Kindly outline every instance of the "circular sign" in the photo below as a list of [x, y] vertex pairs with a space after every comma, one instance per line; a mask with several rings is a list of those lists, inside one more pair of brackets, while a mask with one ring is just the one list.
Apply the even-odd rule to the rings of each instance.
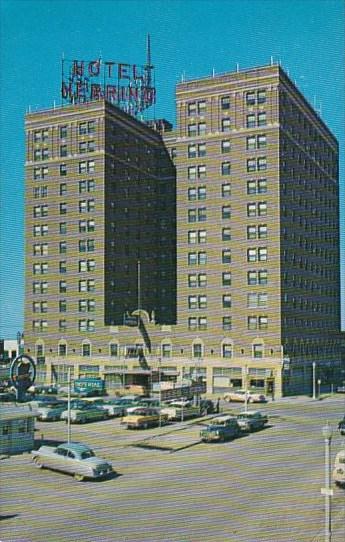
[[34, 360], [29, 356], [25, 354], [21, 354], [14, 359], [11, 364], [10, 369], [10, 377], [12, 385], [17, 389], [25, 389], [25, 390], [31, 386], [35, 380], [36, 374], [36, 366]]

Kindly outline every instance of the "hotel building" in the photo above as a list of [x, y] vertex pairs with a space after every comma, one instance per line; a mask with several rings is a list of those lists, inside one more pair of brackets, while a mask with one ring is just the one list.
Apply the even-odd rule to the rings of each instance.
[[166, 122], [150, 127], [105, 102], [93, 102], [27, 115], [26, 198], [26, 282], [25, 349], [38, 358], [39, 379], [65, 381], [68, 366], [72, 366], [74, 376], [99, 376], [105, 378], [108, 388], [117, 388], [125, 383], [146, 383], [156, 368], [172, 378], [203, 377], [209, 393], [219, 394], [233, 388], [249, 387], [274, 395], [309, 392], [312, 388], [312, 363], [316, 363], [317, 377], [332, 382], [340, 368], [340, 315], [338, 145], [334, 136], [280, 67], [273, 65], [180, 83], [176, 90], [177, 124], [173, 131]]

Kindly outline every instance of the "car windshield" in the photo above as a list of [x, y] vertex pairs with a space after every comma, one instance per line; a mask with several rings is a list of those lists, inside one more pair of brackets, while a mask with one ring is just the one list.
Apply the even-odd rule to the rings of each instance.
[[211, 422], [211, 425], [216, 426], [224, 426], [225, 424], [225, 422], [224, 421], [220, 421], [214, 420], [216, 421]]
[[239, 414], [238, 417], [240, 419], [245, 419], [253, 417], [253, 415], [248, 413], [241, 413], [243, 414]]
[[85, 450], [87, 451], [83, 451], [80, 455], [80, 458], [83, 459], [87, 459], [91, 457], [94, 457], [95, 455], [93, 451], [91, 450]]

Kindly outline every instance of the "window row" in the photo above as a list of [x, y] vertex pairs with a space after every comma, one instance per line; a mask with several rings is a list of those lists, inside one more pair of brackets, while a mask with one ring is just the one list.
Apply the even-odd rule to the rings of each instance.
[[[192, 295], [188, 296], [188, 308], [191, 309], [202, 309], [207, 308], [207, 296], [205, 295]], [[222, 297], [222, 304], [223, 308], [231, 308], [232, 304], [232, 301], [231, 294], [224, 294]]]

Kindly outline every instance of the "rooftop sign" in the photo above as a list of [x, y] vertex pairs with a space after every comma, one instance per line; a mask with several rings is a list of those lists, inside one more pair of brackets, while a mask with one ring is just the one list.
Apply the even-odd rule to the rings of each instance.
[[82, 60], [70, 60], [62, 59], [62, 74], [61, 97], [64, 102], [73, 103], [83, 103], [95, 100], [105, 99], [131, 114], [136, 115], [155, 103], [156, 95], [156, 90], [152, 83], [153, 66], [149, 64], [142, 66], [100, 59], [88, 61]]

